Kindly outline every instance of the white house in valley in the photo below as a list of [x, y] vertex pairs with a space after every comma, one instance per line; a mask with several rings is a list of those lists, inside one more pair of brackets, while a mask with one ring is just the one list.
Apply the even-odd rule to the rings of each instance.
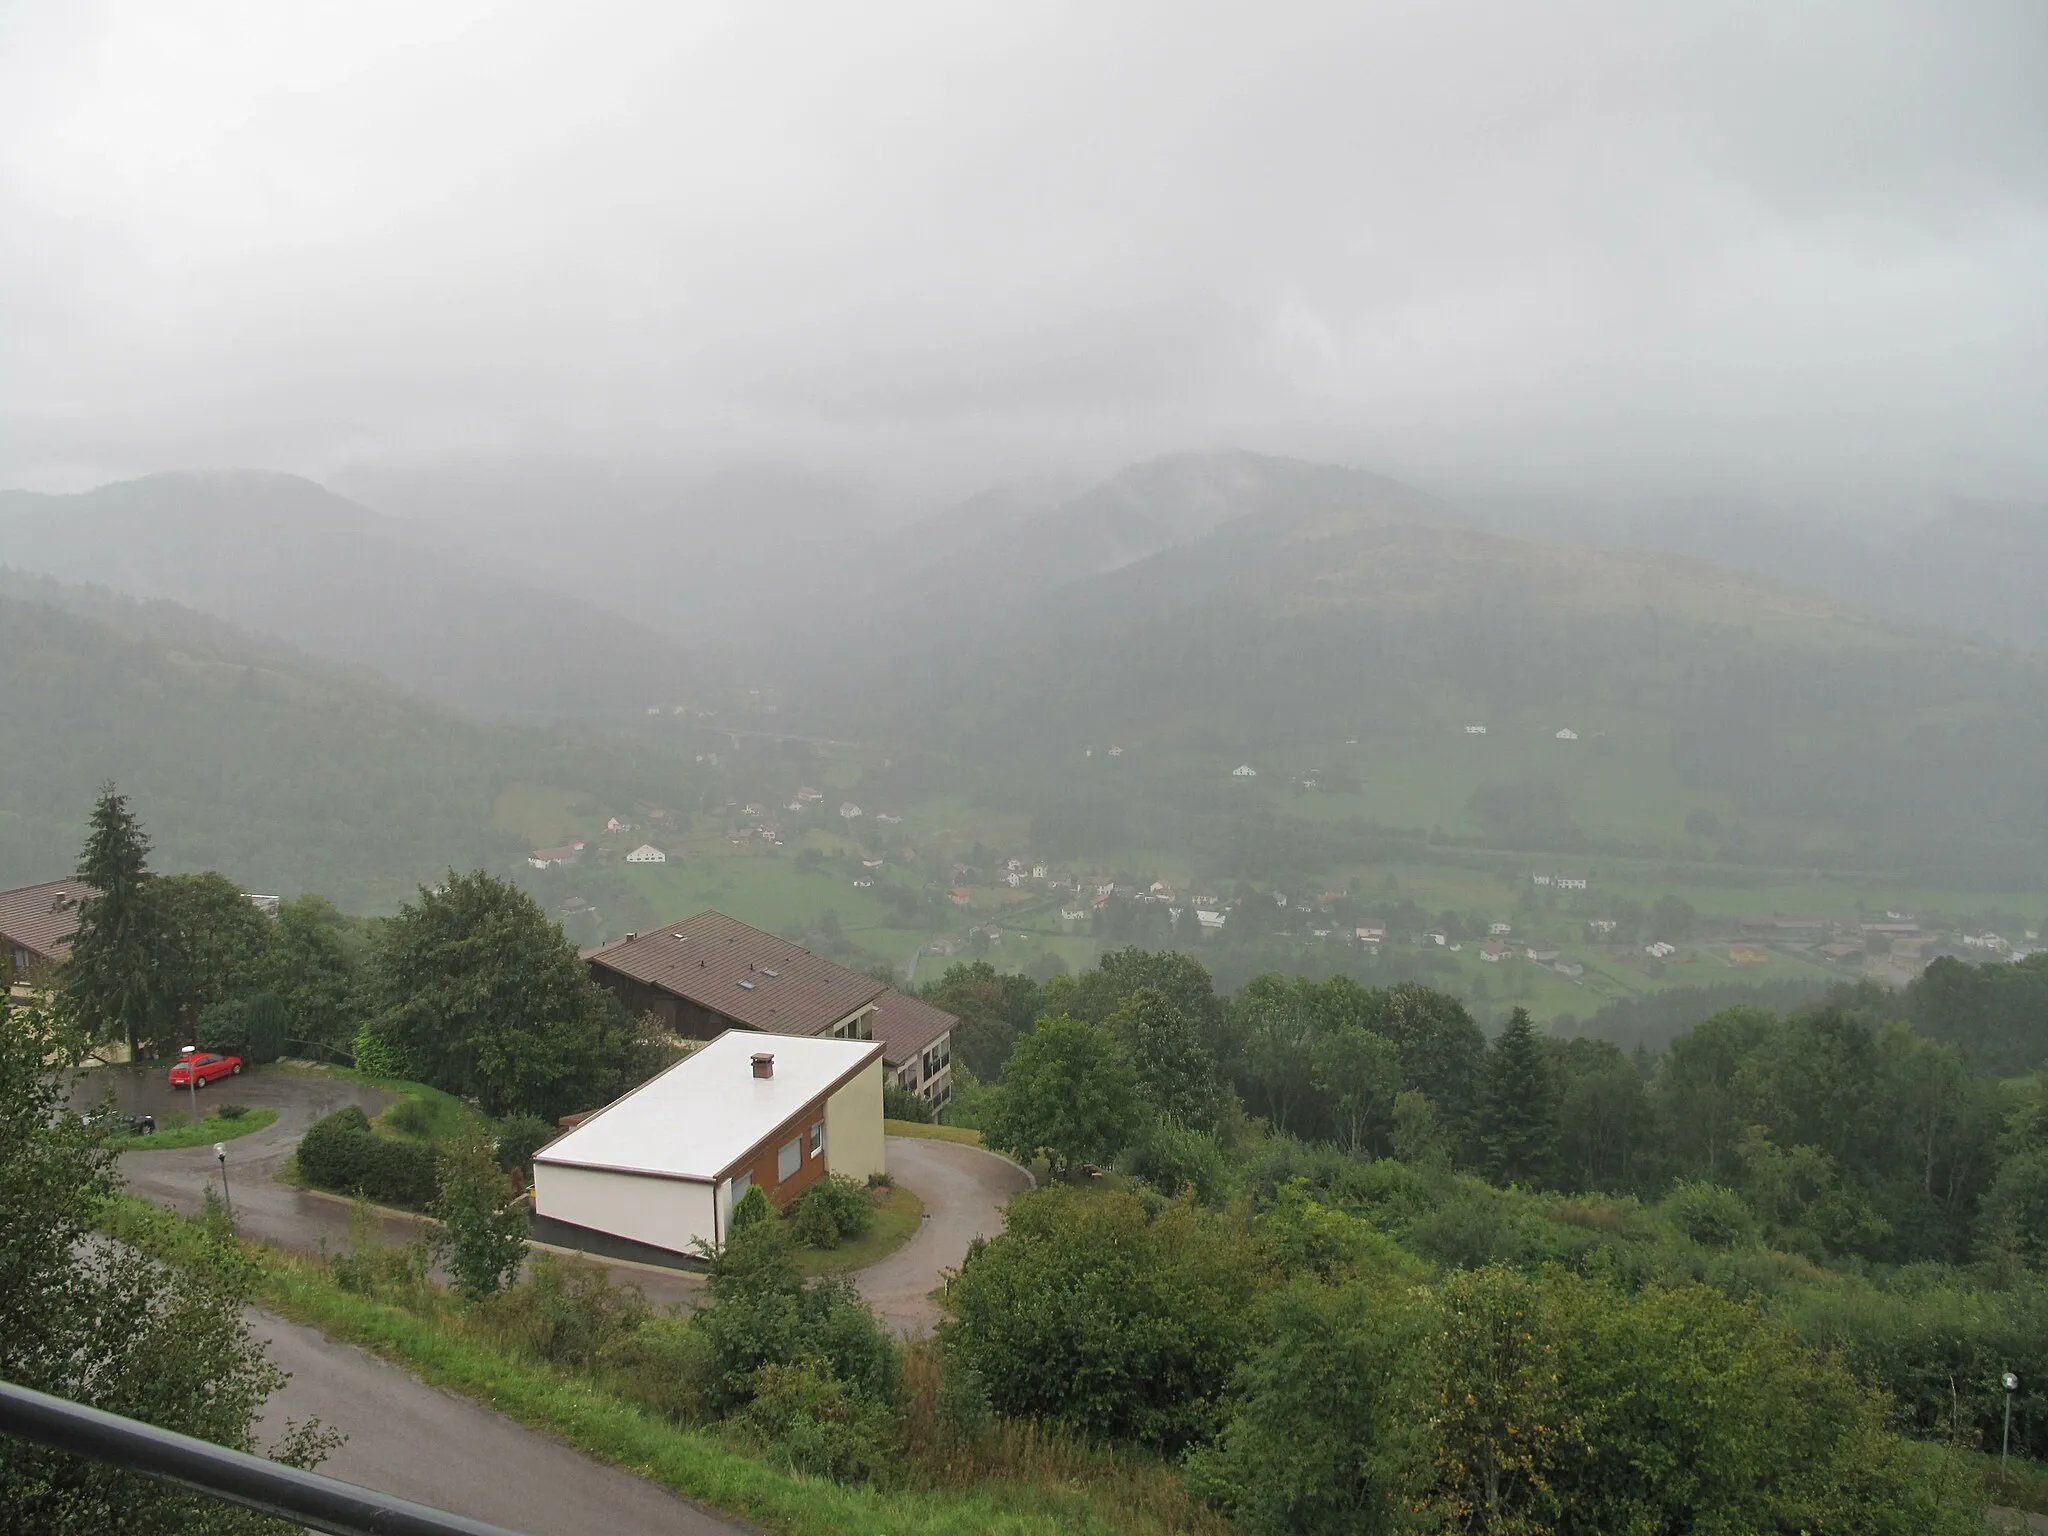
[[624, 856], [626, 862], [638, 864], [662, 864], [666, 862], [667, 856], [664, 851], [651, 844], [642, 844]]

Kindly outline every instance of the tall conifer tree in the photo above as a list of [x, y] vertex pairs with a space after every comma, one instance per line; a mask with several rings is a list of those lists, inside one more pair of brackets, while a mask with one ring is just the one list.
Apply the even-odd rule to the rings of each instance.
[[161, 982], [164, 951], [162, 925], [147, 864], [149, 839], [124, 798], [110, 781], [104, 785], [92, 812], [90, 833], [81, 854], [77, 877], [95, 891], [80, 904], [79, 924], [62, 977], [81, 1024], [96, 1041], [126, 1040], [132, 1059], [151, 1046], [168, 1021]]
[[1547, 1177], [1554, 1166], [1558, 1139], [1557, 1091], [1553, 1076], [1527, 1011], [1517, 1006], [1503, 1030], [1487, 1052], [1477, 1127], [1483, 1164], [1489, 1178], [1500, 1184], [1537, 1184]]

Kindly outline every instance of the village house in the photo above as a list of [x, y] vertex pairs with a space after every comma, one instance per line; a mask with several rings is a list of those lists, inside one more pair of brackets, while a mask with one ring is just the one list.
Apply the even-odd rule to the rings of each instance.
[[1198, 909], [1196, 915], [1199, 926], [1204, 931], [1219, 931], [1225, 927], [1228, 915], [1219, 911]]
[[667, 855], [660, 849], [651, 844], [642, 844], [625, 855], [625, 862], [640, 864], [661, 864], [667, 862]]
[[819, 803], [824, 799], [823, 792], [808, 786], [801, 786], [796, 793], [796, 800], [805, 803]]
[[1031, 875], [1034, 880], [1043, 881], [1048, 880], [1048, 867], [1042, 863], [1033, 865]]
[[963, 887], [955, 886], [949, 892], [949, 900], [955, 905], [964, 908], [970, 904], [971, 898], [969, 891]]
[[1355, 936], [1359, 942], [1369, 944], [1378, 944], [1386, 938], [1386, 928], [1383, 922], [1356, 926]]
[[1530, 947], [1525, 950], [1526, 957], [1529, 961], [1540, 964], [1551, 964], [1557, 961], [1559, 957], [1559, 951], [1548, 948]]
[[950, 1100], [950, 1036], [958, 1020], [873, 978], [717, 912], [705, 910], [681, 922], [625, 938], [584, 954], [592, 979], [614, 992], [631, 1015], [650, 1014], [668, 1032], [688, 1039], [709, 1039], [730, 1028], [769, 1034], [875, 1041], [883, 1046], [883, 1058], [892, 1081], [940, 1109]]
[[1079, 923], [1087, 920], [1089, 915], [1087, 912], [1079, 909], [1063, 908], [1060, 914], [1062, 920], [1069, 923]]
[[1469, 724], [1464, 727], [1464, 733], [1473, 736], [1482, 736], [1487, 734], [1487, 727], [1482, 724]]
[[1676, 947], [1668, 942], [1658, 941], [1645, 945], [1645, 953], [1656, 959], [1667, 959], [1676, 953]]
[[1533, 874], [1532, 878], [1534, 885], [1541, 887], [1549, 887], [1553, 881], [1553, 877], [1548, 874]]
[[1440, 947], [1446, 946], [1448, 942], [1448, 934], [1442, 930], [1433, 929], [1426, 932], [1423, 937], [1428, 942]]
[[606, 832], [617, 833], [630, 832], [633, 828], [631, 823], [623, 821], [616, 817], [607, 820], [606, 827]]
[[1498, 921], [1489, 924], [1488, 932], [1491, 936], [1504, 937], [1512, 934], [1512, 924], [1502, 921]]
[[1484, 962], [1498, 964], [1508, 955], [1508, 946], [1496, 940], [1488, 940], [1483, 943], [1481, 949], [1481, 958]]
[[1594, 934], [1604, 936], [1613, 934], [1619, 925], [1614, 919], [1596, 918], [1588, 921], [1587, 926]]
[[1584, 968], [1582, 964], [1573, 961], [1559, 960], [1552, 966], [1556, 973], [1569, 978], [1577, 978], [1583, 974]]
[[903, 820], [902, 816], [889, 813], [877, 813], [875, 818], [878, 823], [889, 825], [900, 825]]
[[839, 813], [841, 817], [849, 820], [859, 818], [864, 814], [861, 808], [852, 802], [846, 801], [840, 805]]
[[1588, 879], [1584, 877], [1566, 876], [1556, 876], [1554, 881], [1556, 888], [1563, 890], [1572, 890], [1583, 891], [1588, 889], [1589, 883]]
[[1232, 776], [1240, 778], [1249, 778], [1257, 776], [1257, 770], [1247, 764], [1242, 764], [1232, 770]]
[[73, 878], [0, 892], [0, 958], [4, 958], [13, 984], [25, 988], [35, 985], [69, 955], [72, 937], [77, 928], [79, 904], [95, 894], [93, 888]]
[[1575, 741], [1579, 739], [1578, 732], [1569, 728], [1565, 728], [1558, 731], [1555, 739], [1565, 741]]
[[567, 867], [580, 862], [585, 844], [579, 840], [559, 847], [535, 850], [527, 856], [529, 865], [536, 869], [546, 869], [552, 867]]

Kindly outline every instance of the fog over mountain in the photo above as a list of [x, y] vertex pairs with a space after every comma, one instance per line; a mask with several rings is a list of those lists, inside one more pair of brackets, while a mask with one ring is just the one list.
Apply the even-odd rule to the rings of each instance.
[[[308, 474], [392, 509], [483, 497], [564, 464], [639, 483], [648, 526], [725, 473], [763, 465], [788, 480], [861, 488], [805, 510], [800, 538], [873, 506], [887, 523], [1024, 474], [1096, 478], [1159, 453], [1233, 445], [1369, 467], [1453, 494], [1835, 497], [1952, 496], [2039, 503], [2048, 492], [2048, 133], [2048, 18], [2036, 4], [1242, 6], [435, 6], [151, 6], [11, 6], [0, 33], [0, 484], [68, 490], [165, 468], [246, 466]], [[533, 501], [572, 525], [594, 498], [558, 487]], [[736, 515], [716, 498], [689, 525]]]

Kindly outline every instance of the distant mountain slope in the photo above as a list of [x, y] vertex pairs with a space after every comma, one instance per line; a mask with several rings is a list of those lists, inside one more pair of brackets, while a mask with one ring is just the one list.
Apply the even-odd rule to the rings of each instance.
[[320, 657], [369, 666], [420, 694], [481, 714], [527, 720], [614, 718], [707, 693], [707, 680], [679, 646], [648, 628], [580, 601], [484, 573], [418, 547], [398, 524], [295, 476], [241, 472], [162, 474], [65, 497], [0, 491], [0, 559], [10, 566], [184, 604], [284, 639]]
[[[934, 632], [841, 700], [889, 717], [900, 738], [985, 775], [1000, 794], [1058, 816], [1061, 800], [1176, 806], [1193, 816], [1238, 814], [1272, 786], [1229, 797], [1231, 764], [1253, 760], [1281, 780], [1319, 768], [1360, 784], [1353, 813], [1495, 846], [1668, 854], [1688, 841], [1688, 810], [1713, 808], [1724, 856], [1899, 867], [2037, 888], [2048, 865], [2048, 666], [1988, 648], [1878, 624], [1828, 602], [1690, 559], [1543, 544], [1439, 524], [1406, 525], [1369, 512], [1290, 509], [1249, 514], [1131, 564], [1043, 592], [1023, 621]], [[1374, 779], [1466, 785], [1456, 796], [1371, 794]], [[1551, 737], [1568, 726], [1582, 739], [1576, 757], [1559, 757]], [[1461, 727], [1488, 723], [1486, 768]], [[1402, 820], [1394, 805], [1434, 804], [1429, 820]], [[1113, 772], [1085, 753], [1125, 747]], [[1141, 847], [1179, 835], [1152, 825]]]
[[608, 748], [523, 729], [479, 724], [399, 692], [381, 679], [314, 661], [175, 605], [9, 577], [0, 584], [0, 888], [55, 877], [73, 868], [96, 786], [110, 777], [133, 797], [155, 841], [159, 869], [221, 868], [251, 889], [289, 894], [313, 888], [352, 908], [386, 908], [450, 866], [506, 868], [524, 849], [489, 826], [495, 795], [510, 780], [599, 785], [631, 779], [634, 770], [607, 759]]

